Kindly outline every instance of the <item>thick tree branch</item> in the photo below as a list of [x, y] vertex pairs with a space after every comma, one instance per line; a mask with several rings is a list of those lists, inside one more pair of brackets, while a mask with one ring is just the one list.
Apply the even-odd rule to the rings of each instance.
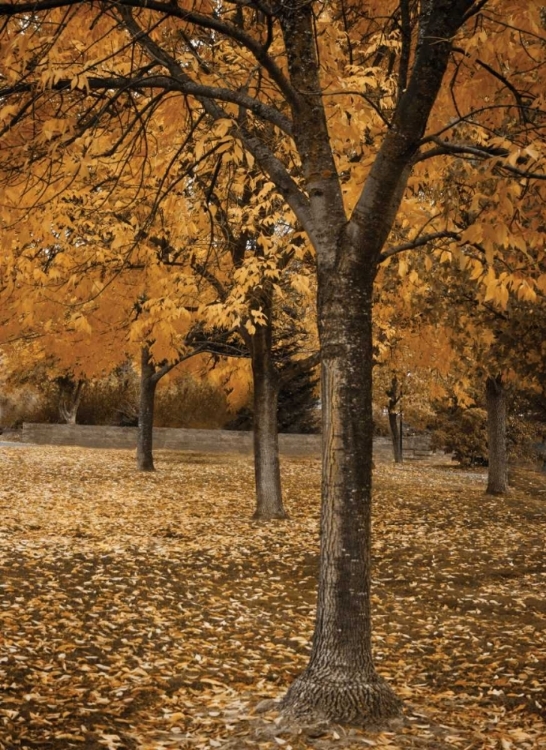
[[[184, 94], [206, 99], [236, 104], [250, 111], [257, 116], [270, 122], [290, 136], [292, 131], [292, 125], [289, 119], [275, 109], [247, 95], [243, 92], [220, 87], [216, 87], [198, 84], [186, 77], [182, 80], [179, 74], [175, 77], [161, 75], [145, 76], [137, 78], [114, 77], [110, 78], [93, 76], [86, 79], [85, 87], [94, 91], [120, 90], [125, 91], [141, 91], [149, 89], [161, 89], [165, 91], [177, 91]], [[0, 88], [0, 98], [5, 98], [14, 94], [36, 91], [36, 85], [31, 83], [26, 83]], [[62, 91], [70, 91], [73, 83], [72, 79], [61, 79], [51, 86], [49, 90]]]
[[262, 139], [246, 126], [240, 130], [242, 140], [245, 146], [254, 157], [264, 173], [268, 175], [281, 195], [286, 201], [308, 234], [311, 241], [316, 247], [317, 239], [309, 200], [291, 176], [282, 162], [268, 147]]
[[[320, 70], [315, 34], [312, 3], [286, 2], [279, 13], [287, 63], [291, 84], [300, 94], [303, 106], [292, 106], [294, 138], [301, 162], [306, 189], [309, 199], [307, 216], [296, 214], [309, 236], [316, 250], [319, 266], [332, 268], [335, 264], [337, 241], [342, 228], [346, 223], [346, 216], [339, 176], [334, 159], [322, 93]], [[280, 184], [280, 192], [291, 205], [292, 191]], [[323, 221], [327, 214], [330, 222]]]
[[275, 108], [264, 104], [253, 97], [247, 95], [244, 91], [225, 88], [203, 86], [192, 81], [181, 65], [146, 33], [133, 18], [131, 9], [122, 4], [120, 14], [126, 27], [133, 38], [133, 40], [143, 46], [149, 55], [168, 69], [172, 77], [182, 85], [184, 93], [192, 94], [195, 96], [237, 104], [261, 118], [271, 122], [288, 135], [292, 133], [292, 123]]
[[[248, 151], [253, 155], [260, 167], [272, 180], [299, 220], [309, 233], [313, 242], [313, 232], [309, 204], [305, 196], [290, 175], [285, 167], [264, 142], [245, 122], [243, 117], [236, 130]], [[165, 65], [176, 79], [181, 81], [182, 85], [188, 88], [198, 86], [191, 81], [179, 64], [145, 34], [133, 18], [130, 10], [126, 8], [122, 12], [123, 20], [133, 38], [141, 44], [153, 58]], [[226, 117], [226, 113], [217, 106], [216, 100], [220, 99], [211, 87], [202, 87], [201, 91], [196, 90], [192, 92], [199, 100], [209, 115], [215, 119]], [[243, 110], [254, 111], [248, 104], [258, 101], [239, 92], [230, 92], [238, 97], [239, 101], [232, 97], [231, 102], [240, 104]], [[289, 135], [292, 131], [292, 125], [289, 120], [273, 109], [273, 115], [283, 118], [281, 123], [264, 116], [263, 119], [267, 119]], [[261, 116], [259, 111], [254, 110], [255, 114]]]
[[184, 357], [179, 358], [174, 362], [166, 364], [158, 368], [150, 378], [151, 382], [155, 384], [160, 380], [173, 369], [181, 362], [185, 359], [198, 353], [197, 351], [190, 353]]
[[414, 158], [414, 163], [418, 163], [434, 157], [452, 154], [466, 154], [484, 158], [506, 157], [509, 152], [505, 149], [496, 147], [476, 146], [469, 144], [458, 144], [452, 141], [445, 141], [438, 138], [432, 138], [431, 141], [437, 144], [437, 148], [432, 148], [422, 152]]
[[400, 7], [401, 23], [400, 21], [402, 43], [398, 71], [398, 101], [406, 89], [408, 77], [409, 66], [411, 51], [411, 17], [410, 4], [409, 0], [400, 0]]
[[463, 16], [472, 6], [472, 0], [465, 0], [458, 2], [445, 2], [441, 0], [431, 0], [423, 9], [416, 57], [407, 87], [397, 104], [391, 126], [383, 141], [353, 212], [348, 229], [349, 234], [356, 245], [366, 244], [369, 261], [372, 265], [378, 261], [400, 205], [415, 158], [426, 128], [430, 112], [434, 104], [446, 70], [451, 50], [451, 39], [463, 22]]
[[[176, 2], [160, 2], [156, 0], [118, 0], [117, 7], [140, 8], [160, 13], [165, 16], [174, 17], [198, 27], [212, 30], [233, 40], [251, 52], [255, 59], [277, 85], [288, 102], [292, 104], [297, 103], [298, 98], [295, 91], [287, 80], [282, 71], [267, 53], [268, 44], [263, 45], [238, 26], [221, 20], [212, 14], [205, 15], [179, 7]], [[83, 0], [42, 0], [42, 2], [14, 3], [0, 3], [0, 16], [10, 16], [31, 13], [37, 13], [57, 8], [84, 4]]]
[[227, 299], [228, 293], [225, 287], [211, 271], [203, 264], [194, 262], [192, 265], [193, 270], [212, 286], [216, 292], [220, 301], [223, 302]]

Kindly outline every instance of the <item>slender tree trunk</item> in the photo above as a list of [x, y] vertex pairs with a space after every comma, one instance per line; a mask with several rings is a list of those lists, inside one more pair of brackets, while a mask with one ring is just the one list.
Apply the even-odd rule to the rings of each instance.
[[403, 463], [403, 458], [400, 437], [398, 414], [395, 412], [389, 412], [388, 416], [389, 420], [389, 425], [391, 433], [391, 438], [393, 450], [394, 463]]
[[253, 518], [261, 520], [283, 519], [287, 517], [282, 500], [278, 439], [277, 407], [278, 403], [279, 381], [272, 355], [272, 332], [271, 311], [269, 311], [266, 324], [257, 327], [252, 339], [250, 348], [252, 360], [254, 399], [253, 435], [256, 493], [256, 508]]
[[335, 721], [371, 725], [399, 715], [402, 704], [387, 683], [375, 672], [371, 648], [370, 582], [371, 574], [371, 493], [373, 430], [372, 409], [372, 296], [373, 278], [358, 278], [362, 273], [361, 267], [348, 270], [343, 277], [331, 275], [319, 280], [318, 316], [322, 358], [323, 452], [321, 537], [321, 557], [316, 622], [310, 662], [304, 673], [293, 683], [283, 701], [284, 711], [300, 716], [326, 717]]
[[397, 408], [400, 402], [400, 393], [398, 381], [396, 375], [392, 379], [390, 388], [386, 393], [389, 398], [388, 405], [388, 415], [393, 451], [394, 463], [402, 463], [403, 457], [401, 439], [401, 424], [399, 430], [399, 423], [398, 419]]
[[144, 346], [141, 351], [141, 372], [137, 448], [137, 468], [141, 471], [154, 471], [153, 450], [153, 428], [155, 393], [157, 384], [155, 367], [151, 361], [149, 348]]
[[69, 380], [62, 378], [63, 383], [60, 385], [61, 393], [59, 405], [59, 414], [64, 423], [69, 424], [76, 424], [77, 418], [77, 413], [83, 394], [86, 380], [80, 379], [75, 381], [70, 378]]
[[506, 493], [508, 489], [507, 474], [506, 427], [506, 397], [502, 377], [487, 377], [486, 386], [486, 402], [488, 426], [488, 481], [486, 493], [492, 495], [501, 495]]

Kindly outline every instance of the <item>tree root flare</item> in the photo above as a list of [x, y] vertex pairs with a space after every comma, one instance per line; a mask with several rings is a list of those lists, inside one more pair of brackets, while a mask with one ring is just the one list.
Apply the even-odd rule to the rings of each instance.
[[280, 704], [280, 709], [284, 718], [313, 723], [331, 722], [342, 725], [350, 725], [375, 730], [383, 728], [402, 718], [402, 702], [384, 679], [378, 676], [370, 682], [350, 680], [339, 682], [331, 682], [327, 680], [312, 680], [304, 674], [294, 682]]
[[287, 520], [290, 516], [284, 511], [268, 512], [261, 512], [259, 514], [257, 510], [252, 516], [252, 520], [257, 521]]

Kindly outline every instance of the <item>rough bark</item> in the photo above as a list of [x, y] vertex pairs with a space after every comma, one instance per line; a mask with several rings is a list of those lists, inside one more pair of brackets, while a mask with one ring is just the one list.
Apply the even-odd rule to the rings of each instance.
[[371, 487], [373, 431], [372, 406], [372, 273], [363, 278], [354, 267], [350, 273], [322, 279], [318, 308], [319, 330], [322, 351], [323, 465], [320, 571], [316, 623], [310, 662], [304, 673], [293, 683], [283, 701], [285, 711], [296, 716], [310, 716], [366, 725], [379, 724], [400, 714], [401, 703], [387, 683], [375, 671], [371, 649], [371, 616], [370, 603], [371, 565]]
[[137, 468], [141, 471], [155, 471], [153, 456], [153, 428], [155, 393], [157, 384], [156, 371], [151, 359], [149, 350], [146, 346], [141, 349], [141, 369], [137, 447]]
[[423, 28], [408, 84], [399, 100], [392, 121], [349, 221], [339, 198], [339, 180], [329, 146], [313, 32], [310, 4], [284, 2], [281, 21], [291, 83], [299, 94], [298, 105], [292, 108], [294, 140], [301, 158], [309, 202], [309, 218], [302, 216], [302, 221], [316, 248], [318, 269], [318, 315], [322, 370], [323, 456], [320, 570], [316, 622], [310, 661], [304, 673], [294, 681], [282, 703], [285, 713], [303, 717], [320, 716], [338, 722], [377, 725], [401, 714], [401, 701], [375, 670], [371, 651], [370, 580], [372, 437], [372, 294], [374, 277], [406, 187], [407, 181], [447, 66], [452, 38], [472, 0], [436, 0], [430, 15], [423, 19]]
[[254, 399], [253, 439], [256, 493], [256, 508], [253, 518], [259, 520], [281, 519], [288, 517], [283, 506], [279, 457], [277, 411], [279, 387], [279, 380], [272, 354], [272, 333], [271, 310], [268, 310], [267, 323], [257, 327], [250, 342], [253, 379]]
[[488, 428], [488, 481], [486, 493], [492, 495], [504, 495], [508, 490], [507, 469], [506, 432], [506, 395], [501, 376], [486, 378], [486, 401]]

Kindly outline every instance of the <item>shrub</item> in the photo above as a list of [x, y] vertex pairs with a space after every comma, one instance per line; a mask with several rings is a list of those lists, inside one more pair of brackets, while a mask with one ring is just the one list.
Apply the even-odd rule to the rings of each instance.
[[431, 449], [441, 449], [449, 453], [464, 466], [487, 465], [487, 415], [485, 410], [477, 407], [465, 408], [458, 406], [438, 409], [432, 428]]
[[182, 374], [166, 384], [159, 383], [156, 394], [155, 415], [154, 424], [159, 427], [172, 427], [210, 429], [221, 428], [231, 415], [226, 394], [222, 387], [194, 377], [188, 374]]

